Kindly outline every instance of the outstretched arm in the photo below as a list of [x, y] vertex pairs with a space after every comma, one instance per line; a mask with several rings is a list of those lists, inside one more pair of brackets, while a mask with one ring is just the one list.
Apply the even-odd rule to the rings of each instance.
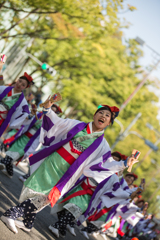
[[[67, 134], [73, 127], [79, 123], [80, 123], [80, 121], [72, 119], [63, 119], [59, 117], [58, 117], [56, 113], [51, 110], [52, 103], [50, 101], [46, 103], [43, 109], [44, 116], [43, 119], [40, 136], [40, 141], [43, 145], [45, 143], [45, 139], [54, 139], [54, 137], [59, 141], [66, 138]], [[48, 146], [50, 145], [52, 141], [48, 141]]]

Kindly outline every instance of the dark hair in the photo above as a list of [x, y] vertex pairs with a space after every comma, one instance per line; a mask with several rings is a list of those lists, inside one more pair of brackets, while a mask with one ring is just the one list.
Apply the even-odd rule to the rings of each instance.
[[98, 109], [97, 110], [95, 113], [96, 115], [99, 111], [103, 110], [107, 110], [110, 111], [111, 115], [111, 122], [113, 119], [113, 114], [110, 109], [109, 107], [105, 106], [103, 107], [102, 107]]
[[139, 199], [137, 202], [137, 204], [142, 202], [145, 203], [145, 200], [143, 199]]
[[56, 112], [55, 112], [57, 115], [61, 113], [59, 110], [59, 107], [55, 104], [54, 104], [50, 107], [55, 107], [56, 108]]
[[27, 81], [27, 88], [30, 84], [30, 83], [27, 78], [26, 76], [23, 76], [19, 77], [19, 79], [23, 79]]
[[54, 104], [50, 107], [56, 107], [54, 108], [58, 109], [56, 104]]
[[117, 152], [112, 152], [111, 155], [112, 156], [118, 157], [120, 162], [121, 158], [121, 155]]

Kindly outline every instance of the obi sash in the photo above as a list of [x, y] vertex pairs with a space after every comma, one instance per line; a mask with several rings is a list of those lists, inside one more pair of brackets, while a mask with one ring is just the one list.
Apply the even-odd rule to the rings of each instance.
[[108, 208], [104, 207], [106, 208], [104, 208], [98, 212], [98, 215], [96, 212], [87, 219], [90, 221], [95, 221], [105, 214], [109, 212], [110, 211], [112, 207]]
[[83, 190], [78, 191], [72, 194], [67, 197], [62, 201], [59, 203], [63, 203], [67, 201], [72, 198], [79, 196], [88, 194], [88, 195], [92, 196], [96, 187], [97, 186], [93, 186], [89, 184], [89, 180], [87, 177], [87, 185], [84, 181], [81, 185], [81, 188], [82, 186]]

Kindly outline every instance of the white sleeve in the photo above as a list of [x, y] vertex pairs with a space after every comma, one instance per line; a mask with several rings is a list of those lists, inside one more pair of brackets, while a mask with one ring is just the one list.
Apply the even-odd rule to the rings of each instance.
[[10, 127], [11, 129], [15, 129], [20, 126], [24, 124], [23, 123], [28, 115], [27, 113], [23, 113], [19, 118], [15, 119], [10, 123]]
[[24, 159], [30, 156], [30, 155], [35, 153], [35, 151], [38, 151], [37, 147], [38, 149], [40, 142], [39, 144], [39, 140], [40, 136], [38, 136], [34, 141], [30, 147], [26, 152], [24, 155], [23, 159]]
[[9, 86], [0, 86], [0, 95], [5, 89]]
[[130, 194], [131, 194], [137, 190], [137, 187], [131, 189], [130, 188], [128, 189], [125, 190]]
[[28, 104], [25, 98], [24, 98], [21, 103], [16, 109], [16, 110], [12, 116], [11, 119], [10, 124], [10, 128], [16, 128], [22, 125], [23, 125], [24, 121], [25, 121], [27, 116], [28, 116], [28, 112], [24, 111], [23, 109], [25, 106], [26, 108]]
[[119, 171], [124, 169], [125, 168], [124, 163], [123, 161], [118, 162], [114, 160], [110, 161], [108, 161], [111, 157], [104, 163], [102, 162], [102, 158], [99, 158], [95, 161], [91, 163], [87, 166], [84, 168], [83, 173], [85, 176], [94, 178], [98, 183], [102, 181], [106, 178], [114, 174], [115, 173], [119, 172]]
[[40, 137], [40, 141], [43, 145], [44, 141], [44, 139], [45, 137], [50, 138], [52, 138], [54, 135], [56, 139], [57, 137], [57, 141], [60, 141], [61, 139], [65, 139], [67, 134], [73, 127], [79, 123], [80, 123], [80, 121], [71, 119], [63, 119], [59, 117], [50, 109], [49, 109], [47, 113], [44, 115], [41, 130]]

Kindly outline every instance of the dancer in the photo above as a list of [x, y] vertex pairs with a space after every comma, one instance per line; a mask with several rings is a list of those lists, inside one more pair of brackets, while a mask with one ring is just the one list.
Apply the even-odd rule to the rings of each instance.
[[38, 117], [38, 121], [35, 116], [34, 118], [33, 118], [29, 125], [25, 126], [23, 130], [20, 129], [15, 138], [10, 144], [12, 144], [8, 151], [6, 151], [5, 155], [6, 155], [0, 162], [0, 170], [10, 178], [12, 178], [13, 174], [13, 162], [17, 161], [19, 159], [24, 156], [24, 151], [25, 147], [29, 141], [36, 133], [41, 126], [42, 125], [42, 121], [41, 118], [43, 113], [38, 113], [37, 115]]
[[[75, 183], [82, 174], [93, 177], [97, 182], [101, 182], [106, 176], [113, 174], [115, 166], [120, 169], [125, 168], [123, 161], [117, 162], [112, 159], [108, 163], [107, 160], [111, 155], [109, 146], [107, 142], [103, 137], [103, 129], [114, 121], [115, 117], [118, 115], [119, 109], [115, 107], [111, 107], [107, 105], [101, 105], [94, 115], [93, 119], [94, 119], [93, 123], [87, 124], [76, 120], [64, 119], [59, 118], [50, 108], [52, 104], [50, 101], [45, 104], [45, 117], [44, 115], [41, 131], [40, 142], [47, 146], [47, 152], [45, 148], [33, 155], [30, 159], [30, 163], [33, 171], [38, 165], [38, 169], [25, 181], [25, 187], [22, 191], [20, 199], [21, 203], [5, 212], [1, 218], [1, 219], [13, 232], [17, 233], [18, 231], [16, 227], [22, 228], [27, 231], [30, 231], [33, 226], [36, 213], [42, 210], [46, 206], [51, 203], [51, 206], [54, 206], [58, 199], [66, 193]], [[24, 220], [22, 222], [16, 220], [19, 216], [24, 216]], [[103, 170], [103, 176], [101, 173]]]
[[[10, 143], [11, 146], [7, 152], [6, 150], [6, 155], [0, 162], [0, 168], [3, 172], [5, 174], [10, 178], [12, 178], [13, 174], [13, 162], [14, 162], [23, 157], [24, 153], [28, 150], [31, 145], [32, 145], [32, 149], [33, 153], [34, 151], [38, 146], [39, 144], [40, 128], [42, 124], [42, 118], [43, 112], [39, 112], [37, 115], [38, 119], [37, 120], [35, 116], [29, 120], [28, 121], [28, 125], [27, 125], [21, 129], [19, 131], [15, 136], [14, 140]], [[57, 112], [58, 114], [63, 111], [61, 111], [60, 107], [54, 104], [51, 107], [52, 110]], [[29, 176], [29, 174], [26, 174], [26, 180]], [[37, 139], [36, 143], [35, 144], [35, 139]], [[27, 153], [25, 156], [27, 157]], [[34, 145], [33, 143], [34, 141]]]
[[7, 151], [8, 145], [10, 142], [14, 140], [14, 137], [19, 130], [18, 128], [16, 129], [6, 129], [10, 131], [8, 131], [4, 134], [3, 135], [3, 139], [4, 139], [0, 146], [0, 154], [3, 158], [4, 157], [4, 153]]
[[[124, 198], [124, 200], [129, 198], [131, 194], [134, 194], [135, 189], [129, 190], [129, 189], [128, 185], [132, 184], [135, 179], [137, 179], [137, 177], [135, 174], [129, 173], [130, 174], [126, 174], [125, 178], [121, 178], [120, 182], [119, 180], [119, 184], [115, 180], [114, 184], [111, 184], [111, 182], [107, 183], [109, 184], [108, 189], [106, 187], [106, 191], [99, 197], [102, 201], [104, 203], [100, 205], [106, 207], [97, 210], [99, 211], [89, 217], [87, 223], [87, 227], [83, 228], [82, 229], [81, 231], [84, 236], [88, 239], [89, 239], [88, 234], [99, 231], [99, 230], [103, 229], [104, 233], [113, 223], [112, 216], [114, 216], [116, 212], [117, 206], [118, 208], [120, 201], [121, 203]], [[126, 160], [128, 157], [119, 153], [122, 159]], [[118, 180], [118, 176], [114, 176], [116, 177], [114, 178]], [[112, 175], [111, 179], [113, 180], [114, 175]], [[113, 204], [108, 205], [110, 201]], [[102, 231], [103, 238], [104, 237], [105, 239], [105, 237]]]
[[[57, 215], [59, 220], [55, 223], [49, 226], [50, 231], [57, 237], [60, 235], [66, 236], [66, 233], [67, 228], [71, 233], [72, 235], [76, 236], [74, 228], [74, 223], [75, 219], [78, 219], [81, 214], [86, 211], [87, 208], [89, 204], [91, 197], [93, 194], [98, 184], [94, 179], [90, 178], [86, 178], [82, 183], [67, 194], [65, 196], [53, 209], [52, 213], [56, 212], [56, 207], [58, 207], [58, 210]], [[116, 161], [120, 161], [121, 157], [120, 153], [116, 152], [112, 152], [111, 157]], [[68, 218], [70, 219], [68, 222]], [[116, 167], [115, 170], [116, 172]]]
[[25, 72], [23, 76], [21, 76], [15, 84], [14, 87], [0, 86], [0, 137], [8, 126], [9, 124], [10, 128], [15, 128], [20, 126], [24, 124], [25, 120], [29, 113], [29, 110], [28, 105], [23, 93], [23, 90], [31, 86], [29, 85], [33, 84], [33, 80], [31, 76], [30, 76]]
[[[40, 144], [40, 128], [35, 134], [29, 141], [25, 147], [24, 150], [25, 153], [24, 156], [22, 160], [23, 161], [24, 159], [29, 161], [28, 157], [32, 155], [42, 147], [42, 144]], [[63, 112], [62, 111], [61, 108], [55, 104], [54, 103], [51, 107], [52, 111], [53, 111], [58, 115]], [[19, 176], [19, 180], [22, 180], [20, 181], [25, 182], [30, 176], [30, 167], [29, 170], [27, 174]]]

